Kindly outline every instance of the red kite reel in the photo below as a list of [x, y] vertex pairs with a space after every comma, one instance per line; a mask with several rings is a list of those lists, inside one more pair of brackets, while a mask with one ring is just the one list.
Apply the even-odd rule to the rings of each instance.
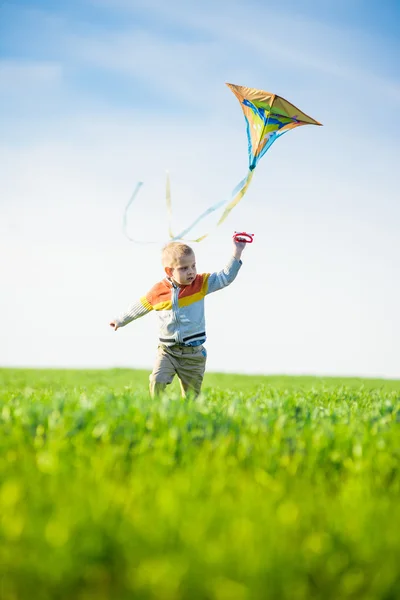
[[237, 242], [251, 243], [253, 242], [254, 234], [250, 234], [245, 232], [234, 232], [233, 239]]

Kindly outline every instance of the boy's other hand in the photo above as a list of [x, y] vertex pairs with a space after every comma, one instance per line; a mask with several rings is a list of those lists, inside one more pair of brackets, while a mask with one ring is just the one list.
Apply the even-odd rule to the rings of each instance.
[[111, 324], [109, 325], [113, 328], [114, 328], [115, 331], [119, 328], [117, 324], [113, 321], [109, 323]]

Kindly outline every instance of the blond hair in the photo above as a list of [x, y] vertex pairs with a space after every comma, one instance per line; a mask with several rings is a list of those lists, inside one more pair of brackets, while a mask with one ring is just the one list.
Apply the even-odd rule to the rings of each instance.
[[174, 268], [182, 257], [191, 255], [191, 254], [195, 255], [193, 249], [186, 244], [179, 242], [169, 242], [162, 250], [162, 263], [163, 267], [167, 267]]

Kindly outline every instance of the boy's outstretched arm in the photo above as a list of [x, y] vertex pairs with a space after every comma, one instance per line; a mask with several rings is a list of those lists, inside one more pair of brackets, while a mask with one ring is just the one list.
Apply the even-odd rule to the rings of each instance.
[[130, 306], [125, 313], [114, 319], [110, 323], [110, 325], [116, 332], [118, 328], [122, 327], [135, 320], [143, 316], [149, 312], [153, 309], [152, 305], [148, 302], [147, 298], [144, 296]]
[[247, 243], [233, 240], [233, 251], [232, 256], [224, 268], [224, 269], [219, 272], [213, 273], [209, 275], [207, 293], [209, 294], [219, 290], [231, 284], [236, 277], [242, 264], [241, 259], [241, 255]]
[[233, 243], [234, 248], [233, 253], [233, 257], [240, 261], [241, 255], [246, 245], [246, 242], [242, 242], [236, 241], [234, 238]]

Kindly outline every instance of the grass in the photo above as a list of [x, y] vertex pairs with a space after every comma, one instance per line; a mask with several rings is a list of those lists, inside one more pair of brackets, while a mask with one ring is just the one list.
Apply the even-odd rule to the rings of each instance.
[[371, 599], [394, 600], [400, 597], [400, 381], [295, 377], [259, 377], [207, 374], [202, 395], [198, 400], [181, 400], [175, 387], [163, 398], [151, 402], [146, 394], [148, 372], [122, 370], [104, 371], [36, 371], [3, 369], [0, 374], [0, 600], [39, 599], [172, 599], [242, 600], [267, 599]]

